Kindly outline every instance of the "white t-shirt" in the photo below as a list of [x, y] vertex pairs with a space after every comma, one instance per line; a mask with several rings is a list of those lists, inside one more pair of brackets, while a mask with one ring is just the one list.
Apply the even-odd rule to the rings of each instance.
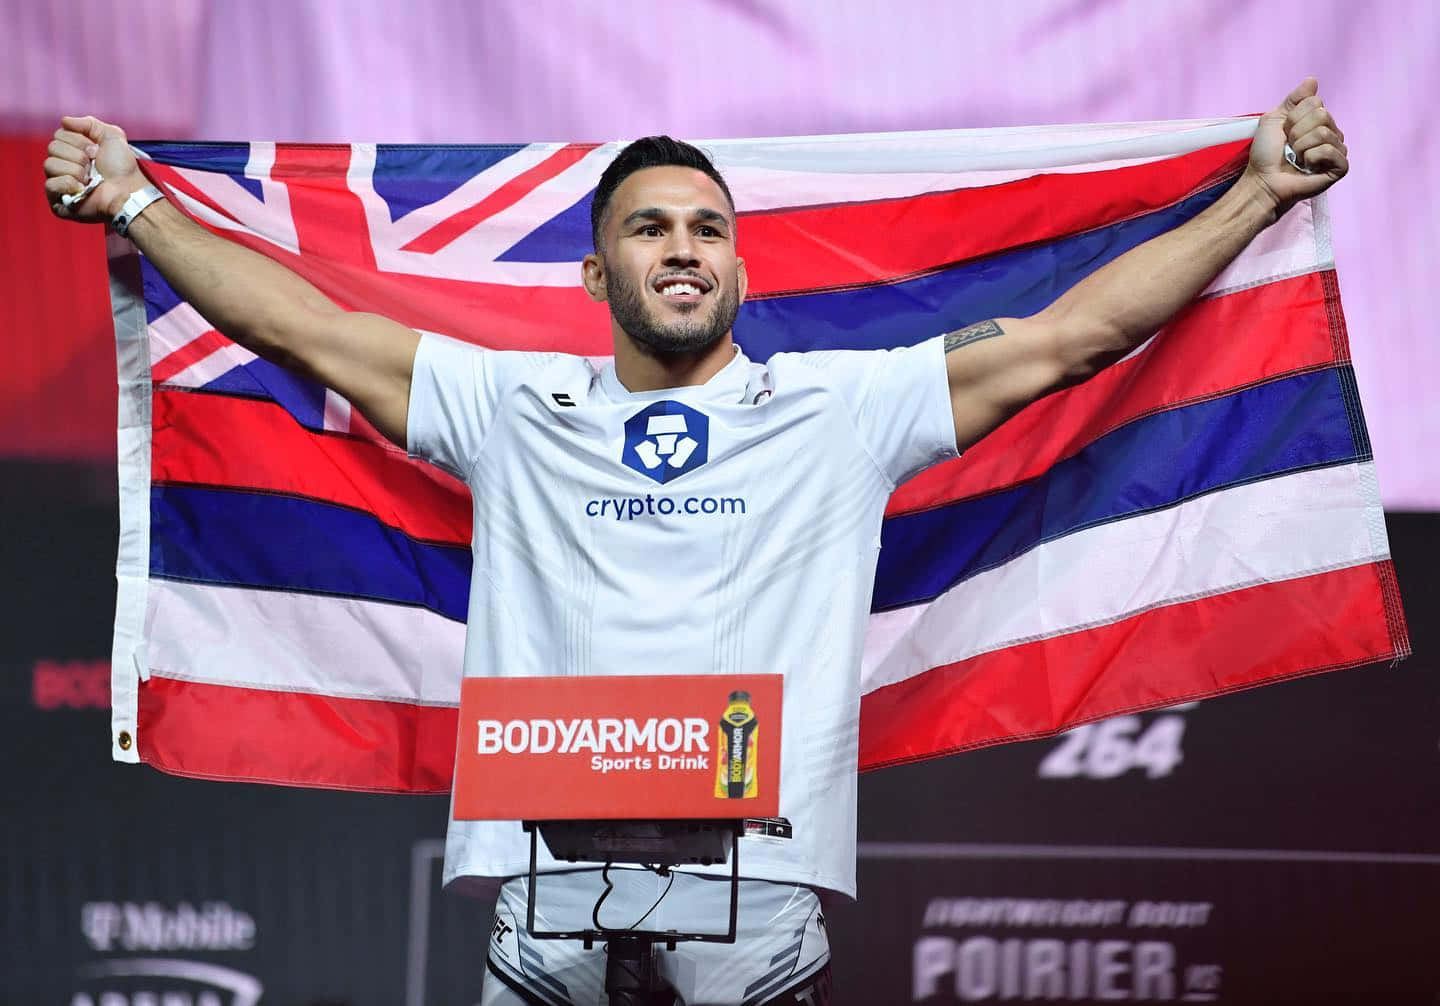
[[[409, 451], [460, 476], [472, 490], [474, 519], [473, 566], [464, 663], [465, 676], [717, 673], [781, 673], [785, 676], [779, 813], [794, 825], [791, 840], [742, 839], [740, 865], [746, 877], [802, 884], [854, 896], [860, 663], [886, 502], [898, 482], [956, 453], [941, 338], [898, 350], [782, 353], [759, 365], [740, 352], [705, 385], [631, 393], [612, 368], [578, 356], [489, 351], [426, 334], [415, 357], [408, 417]], [[454, 821], [452, 812], [446, 844], [445, 883], [527, 873], [530, 841], [517, 822]], [[575, 868], [549, 859], [541, 843], [540, 869]]]

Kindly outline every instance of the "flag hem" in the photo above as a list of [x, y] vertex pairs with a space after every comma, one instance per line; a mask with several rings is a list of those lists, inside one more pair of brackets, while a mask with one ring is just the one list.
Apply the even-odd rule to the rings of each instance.
[[151, 440], [152, 434], [149, 339], [139, 255], [130, 241], [112, 236], [107, 243], [110, 297], [115, 325], [118, 395], [117, 451], [120, 529], [116, 565], [117, 595], [111, 662], [111, 759], [131, 763], [139, 763], [138, 698], [139, 682], [149, 676], [145, 650], [145, 622], [149, 585]]

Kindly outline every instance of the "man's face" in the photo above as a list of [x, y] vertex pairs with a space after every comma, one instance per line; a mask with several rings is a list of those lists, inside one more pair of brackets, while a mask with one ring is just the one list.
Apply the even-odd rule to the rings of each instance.
[[703, 172], [677, 165], [643, 169], [628, 176], [614, 192], [604, 222], [601, 252], [587, 257], [584, 267], [585, 285], [592, 295], [609, 303], [613, 321], [643, 349], [658, 354], [694, 353], [708, 348], [730, 331], [745, 293], [744, 265], [736, 256], [733, 214], [721, 188]]

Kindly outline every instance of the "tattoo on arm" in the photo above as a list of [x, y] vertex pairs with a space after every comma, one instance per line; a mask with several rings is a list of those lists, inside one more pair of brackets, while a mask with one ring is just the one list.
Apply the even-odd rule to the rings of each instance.
[[965, 327], [959, 330], [948, 333], [944, 336], [944, 352], [947, 353], [979, 341], [1003, 335], [1004, 331], [995, 320], [986, 320]]

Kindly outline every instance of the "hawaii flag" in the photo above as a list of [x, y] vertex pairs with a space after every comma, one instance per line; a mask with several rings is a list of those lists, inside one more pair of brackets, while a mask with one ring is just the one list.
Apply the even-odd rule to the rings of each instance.
[[[863, 664], [859, 768], [873, 768], [1061, 730], [1083, 722], [1321, 671], [1403, 658], [1408, 646], [1334, 272], [1324, 197], [1299, 205], [1255, 241], [1198, 300], [1136, 352], [1087, 383], [1036, 402], [957, 460], [934, 468], [897, 490], [887, 510]], [[127, 242], [111, 239], [111, 284], [120, 371], [121, 534], [113, 670], [113, 756], [185, 775], [377, 791], [445, 792], [451, 780], [470, 561], [470, 508], [465, 487], [386, 443], [342, 397], [260, 360], [215, 332]], [[753, 284], [734, 334], [752, 360], [780, 351], [907, 346], [985, 318], [1034, 314], [1092, 271], [1208, 207], [1243, 170], [1255, 119], [704, 142], [737, 198], [739, 246]], [[292, 267], [341, 305], [494, 348], [609, 354], [608, 315], [580, 289], [591, 193], [618, 144], [489, 146], [251, 144], [138, 143], [147, 175], [201, 225]]]

